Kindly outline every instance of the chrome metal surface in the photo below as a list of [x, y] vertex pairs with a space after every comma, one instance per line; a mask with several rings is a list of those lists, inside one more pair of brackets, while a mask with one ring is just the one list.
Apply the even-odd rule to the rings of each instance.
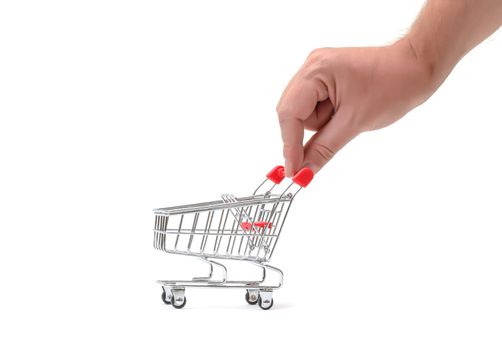
[[[155, 209], [154, 239], [153, 244], [155, 248], [167, 253], [193, 256], [199, 258], [209, 265], [209, 275], [202, 277], [194, 277], [190, 280], [159, 280], [165, 293], [172, 301], [173, 307], [182, 308], [186, 300], [184, 296], [186, 287], [247, 288], [246, 300], [251, 304], [257, 304], [265, 310], [272, 306], [272, 291], [282, 286], [284, 274], [281, 270], [267, 264], [274, 251], [292, 202], [301, 187], [295, 190], [298, 186], [292, 183], [282, 190], [275, 191], [277, 186], [266, 179], [257, 187], [252, 196], [238, 197], [228, 194], [222, 195], [221, 200]], [[218, 262], [213, 259], [222, 259], [241, 260], [252, 264], [262, 269], [262, 278], [257, 280], [227, 280], [227, 266], [222, 262]], [[267, 278], [271, 271], [279, 279], [274, 283], [268, 282]], [[268, 190], [264, 189], [268, 183], [272, 184]], [[215, 277], [217, 269], [219, 277]]]

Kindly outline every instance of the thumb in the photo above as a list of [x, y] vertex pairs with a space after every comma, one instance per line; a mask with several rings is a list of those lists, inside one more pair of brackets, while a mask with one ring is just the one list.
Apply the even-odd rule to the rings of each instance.
[[311, 168], [314, 172], [318, 172], [336, 153], [359, 133], [351, 126], [350, 117], [343, 115], [340, 110], [334, 116], [325, 126], [312, 136], [305, 146], [304, 161], [303, 165]]

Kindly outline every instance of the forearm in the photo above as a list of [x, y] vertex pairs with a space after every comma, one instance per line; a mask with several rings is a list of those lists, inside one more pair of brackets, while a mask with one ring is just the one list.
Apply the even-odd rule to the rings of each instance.
[[469, 51], [498, 29], [502, 24], [502, 0], [429, 0], [414, 24], [409, 33], [405, 38], [416, 56], [420, 60], [426, 65], [431, 76], [433, 86], [437, 88], [444, 80], [459, 60]]

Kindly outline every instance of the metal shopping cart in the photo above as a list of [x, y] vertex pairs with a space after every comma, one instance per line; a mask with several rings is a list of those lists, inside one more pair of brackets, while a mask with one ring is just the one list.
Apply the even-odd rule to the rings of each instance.
[[[268, 173], [266, 178], [258, 187], [250, 197], [237, 197], [227, 194], [221, 195], [221, 200], [187, 205], [155, 209], [154, 247], [167, 253], [187, 255], [200, 258], [210, 266], [209, 275], [204, 277], [195, 277], [190, 280], [162, 280], [156, 281], [163, 286], [162, 300], [176, 308], [182, 308], [186, 305], [185, 288], [190, 287], [210, 287], [241, 288], [246, 289], [245, 299], [251, 305], [257, 304], [264, 310], [270, 309], [273, 305], [272, 293], [274, 289], [280, 288], [283, 282], [283, 272], [279, 269], [267, 264], [273, 253], [292, 202], [298, 192], [309, 184], [313, 177], [313, 172], [308, 168], [303, 168], [292, 178], [292, 182], [281, 191], [277, 187], [285, 177], [283, 166], [277, 166]], [[228, 259], [246, 261], [259, 267], [262, 271], [262, 278], [258, 280], [227, 280], [227, 266], [213, 259]], [[274, 272], [279, 280], [275, 283], [267, 282], [268, 272]], [[222, 275], [217, 278], [213, 273], [217, 267]]]

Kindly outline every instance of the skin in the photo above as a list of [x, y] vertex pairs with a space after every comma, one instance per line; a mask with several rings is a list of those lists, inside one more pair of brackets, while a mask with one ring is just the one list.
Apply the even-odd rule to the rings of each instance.
[[[345, 145], [362, 132], [383, 128], [397, 121], [407, 113], [427, 100], [439, 87], [462, 57], [499, 28], [502, 24], [502, 0], [429, 0], [406, 36], [391, 45], [379, 47], [341, 48], [323, 48], [314, 50], [286, 87], [277, 106], [277, 111], [283, 140], [286, 175], [290, 177], [301, 168], [307, 166], [317, 172]], [[304, 144], [304, 130], [312, 130], [316, 132], [308, 142]]]

